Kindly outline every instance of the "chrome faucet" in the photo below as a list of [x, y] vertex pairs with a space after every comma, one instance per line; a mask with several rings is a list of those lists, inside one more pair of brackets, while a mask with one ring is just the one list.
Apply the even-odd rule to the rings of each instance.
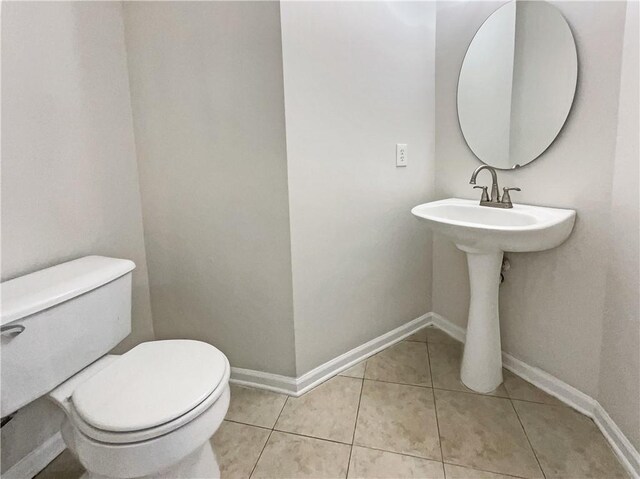
[[502, 200], [500, 197], [496, 170], [489, 165], [483, 164], [473, 171], [469, 184], [476, 185], [476, 178], [479, 172], [486, 169], [490, 172], [492, 177], [491, 195], [490, 198], [486, 186], [474, 186], [474, 188], [482, 189], [482, 194], [480, 202], [480, 206], [483, 206], [499, 208], [513, 208], [510, 196], [509, 191], [521, 191], [520, 188], [503, 188]]

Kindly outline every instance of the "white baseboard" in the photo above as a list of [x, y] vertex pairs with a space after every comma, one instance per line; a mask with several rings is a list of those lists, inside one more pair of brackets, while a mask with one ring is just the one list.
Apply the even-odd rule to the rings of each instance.
[[[538, 368], [527, 364], [511, 355], [503, 351], [502, 355], [504, 367], [510, 371], [587, 416], [592, 418], [607, 440], [625, 468], [632, 478], [640, 479], [640, 455], [628, 439], [599, 403], [593, 398], [561, 380]], [[453, 323], [437, 313], [432, 313], [432, 323], [439, 328], [461, 342], [465, 341], [466, 333], [465, 329]]]
[[536, 386], [540, 389], [556, 398], [585, 415], [592, 417], [596, 403], [594, 399], [575, 388], [544, 371], [536, 367], [529, 365], [507, 353], [502, 352], [503, 366], [510, 371]]
[[297, 396], [303, 394], [314, 387], [339, 373], [351, 367], [365, 359], [402, 340], [431, 323], [431, 313], [427, 313], [399, 327], [345, 353], [319, 366], [297, 378], [296, 382], [297, 386]]
[[2, 475], [3, 479], [19, 479], [32, 478], [41, 471], [60, 454], [63, 452], [66, 447], [60, 431], [15, 464]]
[[596, 401], [594, 411], [592, 418], [610, 444], [613, 450], [615, 451], [623, 465], [632, 478], [636, 479], [640, 478], [640, 454], [634, 447], [617, 425], [600, 404]]
[[231, 383], [264, 389], [297, 397], [343, 371], [384, 349], [400, 341], [426, 326], [432, 323], [432, 313], [427, 313], [407, 323], [337, 357], [319, 366], [297, 378], [232, 367], [231, 372]]
[[432, 320], [432, 324], [440, 329], [460, 342], [464, 343], [466, 339], [466, 330], [461, 327], [456, 325], [439, 314], [432, 311], [431, 316]]
[[295, 395], [296, 391], [296, 378], [292, 377], [268, 373], [254, 370], [232, 367], [231, 370], [230, 382], [234, 384], [268, 390], [273, 392], [291, 395]]

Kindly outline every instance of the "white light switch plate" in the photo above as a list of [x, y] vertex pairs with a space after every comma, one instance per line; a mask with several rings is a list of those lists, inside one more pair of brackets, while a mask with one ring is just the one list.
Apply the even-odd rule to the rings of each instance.
[[396, 167], [406, 167], [408, 159], [407, 148], [407, 144], [396, 144]]

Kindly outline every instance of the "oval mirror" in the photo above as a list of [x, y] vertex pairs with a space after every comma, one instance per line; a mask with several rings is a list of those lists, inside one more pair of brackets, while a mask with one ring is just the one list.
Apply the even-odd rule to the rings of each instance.
[[490, 16], [479, 29], [467, 50], [459, 76], [457, 101], [460, 126], [468, 146], [481, 161], [496, 168], [509, 169], [525, 165], [540, 156], [552, 143], [560, 131], [571, 109], [577, 83], [577, 55], [574, 39], [568, 24], [558, 10], [547, 2], [518, 0], [505, 4]]

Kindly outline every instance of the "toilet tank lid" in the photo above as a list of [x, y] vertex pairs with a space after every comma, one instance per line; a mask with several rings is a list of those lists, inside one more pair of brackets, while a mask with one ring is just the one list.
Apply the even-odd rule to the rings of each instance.
[[98, 256], [86, 256], [10, 280], [0, 284], [0, 299], [1, 303], [0, 324], [4, 325], [49, 308], [95, 289], [120, 277], [130, 272], [135, 268], [135, 264], [129, 260]]

